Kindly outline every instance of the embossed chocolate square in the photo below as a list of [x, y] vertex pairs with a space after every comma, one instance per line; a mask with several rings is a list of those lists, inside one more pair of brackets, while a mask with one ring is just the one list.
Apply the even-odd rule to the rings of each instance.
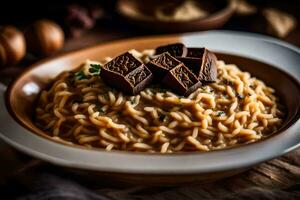
[[178, 94], [187, 96], [193, 92], [203, 84], [197, 79], [197, 78], [185, 65], [181, 64], [174, 68], [169, 71], [165, 77], [162, 82], [163, 84], [164, 85], [168, 87]]
[[150, 83], [152, 79], [152, 74], [150, 70], [142, 63], [138, 60], [130, 53], [127, 52], [119, 56], [118, 56], [106, 64], [102, 67], [100, 75], [103, 81], [112, 86], [117, 88], [125, 93], [130, 94], [136, 94], [146, 87]]
[[201, 67], [200, 76], [199, 75], [200, 80], [202, 80], [206, 82], [215, 82], [217, 78], [217, 58], [215, 54], [206, 49], [203, 56], [202, 57], [202, 63]]
[[116, 74], [119, 74], [124, 76], [139, 66], [143, 64], [133, 56], [133, 55], [128, 52], [125, 53], [116, 57], [112, 60], [104, 65], [102, 69], [112, 72]]
[[170, 55], [176, 57], [174, 56], [178, 56], [185, 57], [186, 56], [188, 51], [185, 45], [181, 43], [176, 43], [172, 44], [161, 46], [157, 48], [156, 47], [156, 52], [157, 56], [159, 54], [165, 53], [163, 52], [168, 52]]
[[201, 70], [202, 60], [201, 58], [193, 57], [176, 57], [176, 59], [177, 59], [183, 63], [186, 67], [188, 67], [191, 72], [199, 79]]
[[180, 62], [180, 61], [173, 57], [167, 52], [166, 52], [159, 55], [148, 63], [147, 65], [153, 74], [154, 75], [154, 79], [159, 80], [161, 80], [168, 72], [168, 71], [177, 66], [183, 63]]
[[214, 53], [211, 52], [205, 48], [188, 48], [188, 50], [187, 57], [177, 57], [177, 59], [184, 63], [196, 76], [199, 80], [210, 83], [211, 82], [215, 82], [217, 78], [217, 58]]
[[128, 89], [128, 93], [136, 95], [148, 85], [149, 85], [153, 77], [151, 71], [144, 65], [142, 65], [137, 68], [129, 73], [125, 76], [126, 81], [131, 85]]
[[187, 48], [187, 53], [186, 57], [196, 57], [201, 58], [203, 56], [205, 49], [206, 48]]

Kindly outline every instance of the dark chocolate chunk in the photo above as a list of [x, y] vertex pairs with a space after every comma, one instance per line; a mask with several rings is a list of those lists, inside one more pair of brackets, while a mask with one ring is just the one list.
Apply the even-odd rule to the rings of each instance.
[[202, 85], [202, 84], [197, 78], [184, 64], [180, 64], [174, 68], [169, 71], [165, 77], [162, 82], [163, 84], [164, 85], [170, 88], [175, 92], [181, 95], [188, 95], [193, 92]]
[[137, 94], [142, 90], [151, 82], [152, 78], [152, 74], [150, 70], [144, 65], [142, 65], [140, 66], [126, 75], [125, 79], [130, 83], [132, 87], [130, 89], [129, 93], [133, 94]]
[[125, 93], [130, 94], [136, 94], [146, 87], [150, 83], [152, 79], [152, 74], [150, 70], [142, 63], [138, 60], [132, 55], [127, 52], [115, 58], [106, 64], [102, 67], [100, 75], [104, 82], [114, 87], [119, 89]]
[[166, 52], [159, 55], [148, 63], [147, 65], [153, 74], [155, 79], [157, 80], [161, 80], [168, 72], [168, 71], [182, 63], [180, 61], [170, 55], [170, 54]]
[[199, 79], [204, 81], [207, 82], [212, 83], [210, 82], [215, 82], [217, 78], [217, 58], [214, 53], [211, 52], [206, 49], [204, 54], [202, 58], [202, 62], [200, 74]]
[[190, 69], [197, 78], [199, 78], [201, 69], [202, 61], [202, 59], [201, 58], [187, 57], [176, 57], [176, 59], [177, 59], [183, 63], [184, 63], [184, 65]]
[[201, 58], [204, 53], [205, 49], [206, 48], [187, 48], [187, 53], [186, 57], [194, 57]]
[[157, 48], [156, 49], [156, 53], [157, 55], [166, 52], [170, 53], [170, 55], [176, 57], [174, 56], [178, 56], [185, 57], [186, 56], [188, 51], [187, 50], [187, 49], [184, 44], [180, 43], [173, 43], [175, 44], [164, 45], [166, 46], [161, 46]]
[[196, 76], [201, 81], [210, 83], [211, 82], [215, 82], [217, 78], [217, 58], [214, 53], [211, 52], [205, 48], [188, 48], [188, 52], [187, 57], [177, 57], [177, 59], [183, 62]]
[[127, 52], [115, 58], [106, 64], [104, 68], [109, 70], [115, 73], [117, 73], [121, 75], [125, 75], [139, 66], [143, 64], [138, 60], [131, 54]]

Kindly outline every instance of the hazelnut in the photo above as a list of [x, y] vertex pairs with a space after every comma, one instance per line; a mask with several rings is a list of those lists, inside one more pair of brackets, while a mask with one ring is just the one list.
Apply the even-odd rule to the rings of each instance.
[[47, 56], [52, 54], [61, 49], [64, 43], [64, 33], [60, 26], [54, 22], [49, 20], [38, 20], [29, 26], [25, 32], [25, 36], [28, 49], [28, 51], [36, 55], [41, 56]]
[[2, 66], [13, 65], [17, 63], [25, 56], [26, 50], [26, 46], [24, 37], [22, 32], [17, 29], [16, 27], [12, 26], [3, 26], [5, 27], [0, 27], [0, 66]]

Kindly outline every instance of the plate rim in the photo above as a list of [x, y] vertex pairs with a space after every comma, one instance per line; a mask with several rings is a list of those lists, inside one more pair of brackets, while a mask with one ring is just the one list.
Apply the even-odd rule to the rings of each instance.
[[[84, 165], [72, 162], [56, 157], [51, 156], [41, 152], [38, 152], [12, 140], [0, 131], [0, 137], [5, 141], [16, 148], [31, 155], [58, 165], [78, 168], [82, 169], [86, 169], [99, 170], [99, 166], [93, 166], [88, 164]], [[236, 34], [240, 36], [252, 38], [259, 36], [259, 38], [254, 38], [256, 39], [277, 44], [278, 45], [290, 49], [294, 51], [299, 55], [300, 53], [300, 49], [294, 46], [276, 39], [266, 36], [262, 36], [258, 34], [246, 33], [231, 31], [204, 31], [206, 32], [195, 33], [179, 34], [171, 35], [172, 36], [178, 36], [182, 39], [183, 37], [187, 38], [191, 35], [202, 35], [215, 33], [229, 35]], [[104, 45], [120, 42], [120, 40], [115, 40], [117, 41], [108, 42], [82, 49], [71, 52], [66, 53], [58, 56], [41, 61], [33, 65], [27, 69], [24, 73], [26, 73], [36, 67], [43, 63], [71, 54], [78, 52], [84, 51]], [[128, 169], [110, 170], [107, 169], [103, 171], [120, 172], [127, 172], [149, 174], [159, 174], [168, 172], [172, 174], [174, 173], [178, 174], [178, 170], [169, 171], [167, 170], [160, 170], [158, 169], [152, 170], [149, 167], [145, 170], [138, 170], [136, 169], [132, 170]], [[197, 170], [180, 170], [180, 174], [187, 174], [205, 172], [224, 171], [222, 170], [237, 168], [238, 162], [235, 166], [233, 164], [226, 167], [212, 168], [211, 170], [202, 168]], [[300, 146], [299, 142], [298, 145], [292, 147], [287, 150], [285, 150], [282, 154]], [[149, 36], [145, 37], [140, 37], [137, 39], [149, 38], [162, 37], [160, 36]], [[296, 126], [299, 127], [299, 118], [292, 126], [291, 128]], [[257, 159], [252, 161], [252, 165], [261, 161]], [[134, 40], [137, 38], [129, 38], [121, 41]], [[198, 155], [192, 155], [192, 157], [201, 157], [199, 153]], [[111, 154], [115, 152], [102, 152], [106, 154]], [[265, 160], [270, 159], [272, 156], [263, 158]], [[77, 149], [79, 148], [73, 147], [64, 147], [67, 148]], [[233, 150], [244, 148], [240, 147], [238, 148], [228, 149]], [[168, 154], [169, 157], [178, 157], [177, 155], [173, 156]], [[53, 143], [47, 139], [43, 138], [43, 140]], [[210, 155], [214, 153], [216, 154], [220, 152], [211, 152]], [[120, 152], [116, 152], [116, 154], [123, 154]], [[272, 157], [278, 156], [281, 154], [277, 154]], [[168, 35], [163, 35], [166, 37], [171, 37]], [[155, 157], [160, 157], [162, 156], [155, 155]], [[150, 157], [154, 155], [146, 155]], [[81, 151], [84, 149], [78, 149]], [[92, 150], [86, 150], [89, 151], [94, 151]], [[34, 135], [38, 137], [40, 136]]]

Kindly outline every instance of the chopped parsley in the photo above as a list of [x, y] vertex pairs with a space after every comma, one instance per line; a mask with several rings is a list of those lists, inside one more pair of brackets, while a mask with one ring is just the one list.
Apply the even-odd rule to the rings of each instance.
[[163, 114], [159, 116], [159, 120], [162, 122], [166, 122], [168, 118], [167, 117], [167, 116]]
[[90, 64], [89, 72], [93, 75], [99, 75], [101, 70], [101, 65], [99, 64]]
[[212, 93], [215, 91], [211, 88], [206, 87], [208, 86], [202, 86], [200, 87], [203, 93]]
[[87, 79], [87, 77], [83, 71], [81, 70], [77, 72], [76, 71], [75, 75], [74, 75], [76, 80], [80, 80]]
[[106, 93], [102, 95], [105, 100], [109, 100], [108, 94]]
[[105, 112], [105, 111], [102, 107], [98, 106], [97, 110], [101, 113], [104, 114]]
[[202, 91], [206, 90], [207, 86], [201, 86], [201, 88], [200, 86], [201, 90], [204, 90]]
[[130, 100], [131, 104], [135, 104], [136, 103], [136, 99], [135, 98], [131, 98]]
[[223, 111], [218, 111], [216, 115], [218, 117], [220, 117], [226, 113]]

